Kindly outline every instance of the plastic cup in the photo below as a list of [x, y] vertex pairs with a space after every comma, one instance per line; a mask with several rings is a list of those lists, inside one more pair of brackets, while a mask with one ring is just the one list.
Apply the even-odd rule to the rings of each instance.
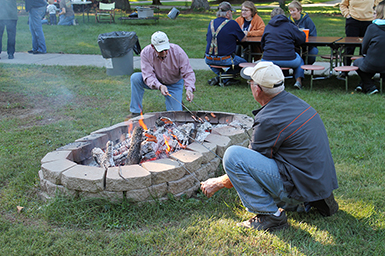
[[309, 36], [309, 29], [303, 29], [302, 31], [305, 33], [306, 37], [306, 42], [308, 42]]

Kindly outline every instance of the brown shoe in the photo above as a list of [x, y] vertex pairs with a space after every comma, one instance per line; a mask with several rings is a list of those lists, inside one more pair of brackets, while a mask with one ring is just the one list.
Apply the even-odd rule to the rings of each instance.
[[140, 116], [140, 113], [132, 113], [128, 115], [127, 115], [125, 119], [125, 121], [130, 120], [128, 119], [134, 118]]
[[237, 226], [247, 228], [252, 228], [258, 230], [264, 230], [273, 231], [283, 229], [288, 227], [287, 218], [287, 217], [283, 209], [280, 208], [281, 214], [280, 216], [270, 215], [265, 215], [259, 214], [247, 221], [242, 222], [237, 224]]

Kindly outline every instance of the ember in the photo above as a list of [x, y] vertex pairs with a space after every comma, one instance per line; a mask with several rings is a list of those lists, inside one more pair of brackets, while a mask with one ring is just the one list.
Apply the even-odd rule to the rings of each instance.
[[101, 167], [107, 168], [110, 167], [131, 164], [137, 164], [152, 160], [160, 159], [168, 157], [170, 153], [186, 148], [186, 146], [195, 141], [202, 142], [210, 133], [212, 126], [210, 123], [199, 118], [203, 122], [195, 123], [187, 123], [177, 126], [169, 117], [159, 117], [155, 123], [155, 127], [148, 129], [141, 118], [139, 121], [140, 126], [136, 127], [131, 136], [131, 131], [128, 132], [126, 138], [114, 146], [112, 141], [107, 142], [105, 153], [101, 148], [94, 148], [92, 152], [95, 162]]

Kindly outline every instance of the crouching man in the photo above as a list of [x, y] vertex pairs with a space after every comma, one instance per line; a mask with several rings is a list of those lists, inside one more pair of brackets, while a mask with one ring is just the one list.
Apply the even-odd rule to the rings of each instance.
[[223, 158], [223, 164], [226, 174], [220, 177], [209, 179], [201, 184], [201, 189], [207, 197], [211, 197], [214, 193], [223, 188], [235, 188], [243, 204], [247, 210], [258, 215], [249, 220], [238, 224], [238, 226], [260, 230], [275, 230], [287, 227], [287, 219], [284, 209], [291, 210], [297, 210], [302, 209], [308, 211], [313, 205], [323, 216], [329, 216], [338, 211], [338, 205], [333, 196], [333, 190], [338, 188], [336, 173], [326, 131], [319, 114], [307, 103], [284, 90], [284, 77], [280, 68], [271, 62], [260, 62], [255, 67], [245, 68], [241, 71], [242, 77], [250, 80], [250, 86], [254, 98], [263, 107], [252, 112], [255, 116], [252, 139], [250, 147], [232, 146], [227, 149]]

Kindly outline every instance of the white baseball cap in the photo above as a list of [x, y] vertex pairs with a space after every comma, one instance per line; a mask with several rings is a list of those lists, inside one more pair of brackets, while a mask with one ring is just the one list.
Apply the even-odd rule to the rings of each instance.
[[158, 31], [151, 36], [151, 43], [155, 48], [157, 52], [159, 52], [170, 49], [169, 40], [167, 36], [164, 32]]
[[284, 76], [282, 71], [279, 66], [276, 65], [271, 62], [267, 61], [262, 61], [253, 67], [246, 67], [241, 70], [241, 76], [246, 79], [252, 80], [259, 85], [267, 88], [271, 88], [278, 87], [284, 84]]

